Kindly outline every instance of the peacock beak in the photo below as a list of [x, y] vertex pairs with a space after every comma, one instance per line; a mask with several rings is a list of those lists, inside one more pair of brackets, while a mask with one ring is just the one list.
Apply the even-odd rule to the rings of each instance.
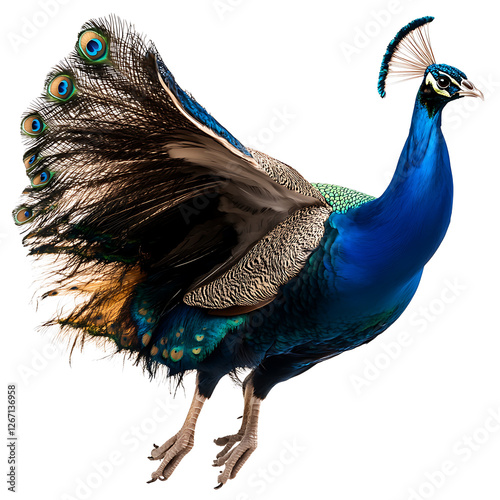
[[482, 92], [474, 86], [474, 84], [468, 80], [464, 79], [461, 83], [459, 94], [461, 96], [465, 96], [478, 97], [484, 100], [484, 96]]

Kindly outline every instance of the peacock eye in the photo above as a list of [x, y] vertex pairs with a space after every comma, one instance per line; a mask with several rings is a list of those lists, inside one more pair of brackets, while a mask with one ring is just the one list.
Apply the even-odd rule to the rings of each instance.
[[44, 131], [46, 126], [42, 119], [37, 115], [30, 115], [23, 120], [21, 127], [23, 132], [28, 135], [33, 136], [38, 136]]
[[16, 224], [19, 225], [23, 224], [29, 221], [33, 218], [33, 213], [32, 209], [26, 207], [22, 207], [22, 208], [16, 210], [14, 214], [14, 219]]
[[451, 83], [450, 78], [446, 76], [440, 75], [437, 80], [437, 84], [440, 89], [445, 89], [449, 87]]
[[86, 59], [91, 62], [100, 62], [106, 59], [108, 48], [107, 42], [103, 36], [93, 30], [89, 30], [82, 33], [79, 38], [78, 45], [80, 54]]
[[65, 75], [59, 75], [54, 78], [48, 85], [48, 92], [50, 96], [59, 101], [65, 102], [71, 98], [74, 94], [76, 89], [71, 78]]
[[53, 176], [53, 173], [46, 169], [37, 175], [32, 179], [32, 186], [35, 188], [40, 188], [45, 186], [49, 183]]
[[23, 157], [23, 161], [26, 169], [28, 171], [34, 167], [39, 161], [41, 158], [39, 154], [35, 152], [29, 152]]

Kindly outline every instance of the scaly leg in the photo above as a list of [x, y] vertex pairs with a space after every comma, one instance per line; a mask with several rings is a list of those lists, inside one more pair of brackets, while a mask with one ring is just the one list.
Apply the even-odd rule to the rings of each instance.
[[[228, 479], [233, 479], [250, 456], [257, 447], [257, 431], [260, 406], [262, 400], [253, 394], [253, 386], [252, 381], [250, 378], [245, 387], [245, 392], [244, 397], [245, 401], [243, 419], [241, 427], [237, 434], [227, 436], [215, 440], [216, 445], [225, 446], [222, 451], [218, 453], [213, 465], [216, 467], [226, 464], [224, 470], [218, 477], [218, 485], [216, 490], [226, 483]], [[233, 448], [233, 444], [240, 442]]]
[[[225, 446], [216, 456], [217, 459], [225, 455], [233, 446], [237, 442], [241, 441], [247, 424], [250, 411], [251, 391], [245, 389], [244, 394], [244, 408], [242, 422], [241, 426], [239, 430], [236, 434], [225, 436], [220, 438], [214, 439], [214, 443], [219, 446]], [[218, 460], [214, 460], [214, 466], [218, 466], [217, 461]]]
[[206, 398], [200, 394], [197, 386], [190, 408], [185, 421], [180, 431], [167, 441], [161, 447], [156, 447], [152, 450], [150, 460], [162, 460], [161, 464], [156, 471], [152, 473], [152, 478], [148, 483], [156, 481], [157, 479], [164, 480], [168, 479], [182, 459], [193, 447], [196, 422]]

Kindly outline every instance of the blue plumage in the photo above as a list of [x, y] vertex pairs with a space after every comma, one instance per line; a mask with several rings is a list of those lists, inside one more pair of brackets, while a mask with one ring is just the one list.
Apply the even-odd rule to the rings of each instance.
[[14, 213], [15, 222], [28, 232], [24, 241], [33, 256], [57, 256], [53, 288], [42, 296], [76, 295], [78, 304], [70, 313], [56, 315], [52, 322], [77, 339], [112, 342], [155, 377], [160, 367], [179, 380], [186, 371], [197, 371], [197, 388], [185, 424], [174, 437], [152, 451], [150, 459], [162, 461], [150, 480], [167, 479], [193, 445], [195, 424], [202, 407], [222, 377], [248, 367], [252, 370], [243, 383], [245, 403], [241, 430], [214, 442], [223, 447], [213, 465], [225, 468], [218, 477], [219, 487], [235, 476], [255, 448], [260, 405], [275, 385], [298, 375], [323, 361], [370, 341], [393, 324], [409, 304], [419, 284], [423, 269], [445, 236], [452, 212], [453, 186], [449, 156], [440, 125], [444, 105], [463, 96], [483, 96], [458, 68], [436, 63], [424, 28], [433, 18], [420, 18], [406, 25], [390, 43], [383, 58], [378, 87], [383, 98], [387, 77], [395, 74], [420, 79], [408, 136], [389, 187], [378, 198], [336, 185], [309, 183], [291, 167], [244, 146], [178, 85], [151, 43], [147, 45], [129, 26], [114, 18], [86, 23], [69, 58], [48, 76], [45, 94], [23, 118], [21, 129], [30, 146], [23, 159], [31, 184]]
[[176, 82], [174, 77], [162, 60], [158, 55], [156, 61], [159, 73], [163, 80], [175, 97], [180, 103], [183, 109], [189, 113], [194, 119], [206, 126], [216, 134], [226, 140], [245, 155], [251, 157], [247, 149], [200, 105], [196, 100], [182, 89]]

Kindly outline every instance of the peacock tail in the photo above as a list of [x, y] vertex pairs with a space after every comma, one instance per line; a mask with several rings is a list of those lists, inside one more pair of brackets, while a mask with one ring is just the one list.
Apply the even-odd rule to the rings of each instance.
[[324, 234], [324, 224], [332, 211], [342, 212], [372, 198], [357, 192], [323, 184], [312, 185], [288, 165], [245, 147], [178, 85], [152, 43], [145, 40], [130, 25], [112, 16], [87, 22], [79, 33], [75, 49], [48, 74], [43, 93], [23, 116], [21, 130], [29, 146], [23, 160], [31, 184], [23, 193], [21, 204], [14, 212], [15, 221], [21, 227], [29, 254], [41, 260], [49, 272], [41, 292], [42, 298], [58, 296], [70, 305], [46, 323], [60, 326], [62, 334], [84, 344], [88, 340], [113, 343], [118, 351], [133, 356], [153, 373], [158, 365], [167, 365], [171, 374], [194, 368], [213, 351], [225, 336], [242, 326], [250, 312], [273, 300], [281, 286], [299, 273]]

